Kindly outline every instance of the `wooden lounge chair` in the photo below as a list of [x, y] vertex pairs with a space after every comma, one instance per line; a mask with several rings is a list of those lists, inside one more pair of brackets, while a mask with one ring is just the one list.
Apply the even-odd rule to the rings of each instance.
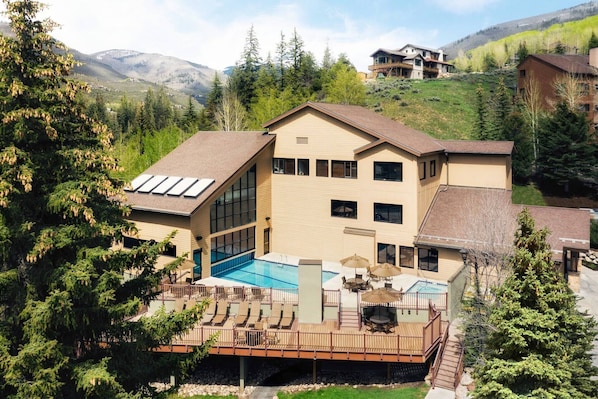
[[227, 300], [219, 300], [218, 303], [217, 307], [217, 311], [213, 319], [212, 320], [212, 324], [215, 325], [223, 325], [227, 317], [229, 308], [229, 305]]
[[245, 298], [244, 287], [233, 287], [232, 290], [232, 295], [234, 299], [238, 299], [242, 301], [244, 301]]
[[260, 320], [261, 314], [261, 302], [257, 301], [252, 301], [250, 305], [250, 310], [249, 317], [246, 322], [246, 326], [251, 327], [256, 325], [256, 323]]
[[279, 341], [276, 330], [272, 331], [273, 330], [266, 330], [268, 329], [264, 330], [264, 344], [269, 345], [274, 345], [278, 343]]
[[281, 321], [282, 307], [282, 303], [280, 302], [275, 302], [272, 304], [272, 308], [271, 313], [268, 319], [268, 326], [272, 328], [277, 327], [278, 327]]
[[293, 304], [291, 303], [285, 303], [283, 307], [282, 316], [280, 323], [281, 328], [290, 328], [292, 325], [294, 318]]
[[217, 305], [216, 301], [212, 300], [210, 300], [208, 307], [204, 309], [204, 313], [203, 313], [201, 321], [202, 324], [210, 324], [216, 313]]
[[190, 298], [185, 304], [185, 305], [184, 309], [187, 310], [192, 308], [196, 306], [196, 299]]
[[237, 314], [234, 319], [234, 324], [238, 326], [242, 326], [246, 323], [249, 316], [249, 302], [245, 301], [241, 301], [239, 304], [239, 309]]

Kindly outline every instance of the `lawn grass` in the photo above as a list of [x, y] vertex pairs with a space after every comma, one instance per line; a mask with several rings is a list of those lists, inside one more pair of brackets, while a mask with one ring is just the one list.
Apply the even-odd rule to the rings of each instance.
[[513, 185], [512, 200], [513, 204], [534, 205], [539, 205], [543, 206], [547, 205], [545, 200], [541, 191], [533, 185], [521, 186]]
[[361, 387], [355, 388], [351, 386], [335, 386], [324, 388], [317, 390], [305, 391], [292, 394], [278, 393], [278, 399], [310, 399], [314, 398], [333, 399], [339, 398], [348, 399], [368, 399], [372, 398], [381, 399], [424, 399], [430, 388], [427, 384], [422, 384], [405, 387], [397, 388]]

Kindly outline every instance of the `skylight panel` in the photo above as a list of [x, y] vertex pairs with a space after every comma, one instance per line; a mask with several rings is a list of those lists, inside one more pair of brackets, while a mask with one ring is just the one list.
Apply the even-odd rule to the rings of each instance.
[[167, 192], [167, 195], [178, 196], [179, 196], [195, 183], [199, 180], [196, 178], [186, 177], [181, 180], [173, 187]]
[[150, 192], [166, 179], [167, 179], [167, 176], [160, 175], [156, 175], [151, 178], [140, 187], [139, 186], [138, 192], [143, 193], [148, 193]]
[[141, 174], [131, 181], [131, 183], [125, 187], [126, 192], [127, 191], [135, 191], [153, 177], [153, 175], [147, 174]]
[[182, 180], [182, 177], [174, 176], [169, 176], [169, 177], [152, 190], [152, 194], [164, 194], [174, 186], [180, 181]]
[[196, 197], [200, 194], [208, 187], [214, 182], [214, 179], [201, 179], [198, 181], [184, 193], [185, 198], [186, 197]]

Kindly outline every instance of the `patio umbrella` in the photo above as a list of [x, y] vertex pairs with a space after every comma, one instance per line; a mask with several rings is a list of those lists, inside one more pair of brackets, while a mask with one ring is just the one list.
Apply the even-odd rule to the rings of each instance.
[[353, 268], [356, 269], [360, 268], [364, 268], [364, 269], [371, 265], [368, 259], [363, 257], [356, 254], [353, 255], [342, 259], [341, 258], [340, 262], [343, 267]]
[[390, 277], [400, 275], [401, 271], [400, 267], [387, 263], [383, 263], [375, 266], [371, 268], [370, 273], [376, 276], [381, 277]]
[[361, 299], [365, 302], [377, 304], [384, 304], [397, 301], [401, 295], [397, 292], [390, 291], [384, 288], [378, 288], [361, 294]]

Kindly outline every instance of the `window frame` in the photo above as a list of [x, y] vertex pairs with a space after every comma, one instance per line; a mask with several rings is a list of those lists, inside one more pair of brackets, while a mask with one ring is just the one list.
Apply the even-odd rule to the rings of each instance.
[[435, 177], [436, 175], [436, 160], [430, 160], [429, 175], [431, 177]]
[[272, 158], [272, 174], [276, 174], [295, 175], [295, 158]]
[[[394, 162], [374, 161], [373, 170], [373, 179], [377, 181], [388, 181], [403, 182], [403, 162]], [[398, 169], [397, 173], [398, 177], [392, 179], [393, 173]], [[378, 168], [382, 170], [379, 174], [377, 171]], [[394, 170], [391, 172], [390, 170]]]
[[[374, 203], [374, 221], [379, 222], [395, 224], [403, 224], [402, 218], [403, 216], [403, 206], [398, 204]], [[398, 221], [392, 221], [396, 219], [394, 219], [391, 217], [393, 213], [398, 213]]]
[[[433, 248], [418, 248], [418, 269], [420, 270], [432, 272], [438, 272], [438, 253], [437, 249]], [[432, 259], [432, 261], [429, 260]]]
[[[316, 159], [316, 176], [319, 177], [329, 177], [329, 172], [330, 174], [329, 167], [329, 162], [328, 160]], [[325, 167], [325, 174], [321, 174], [324, 169], [324, 165]]]
[[309, 160], [309, 159], [308, 159], [301, 158], [297, 159], [297, 175], [302, 176], [309, 176], [310, 169]]
[[396, 245], [388, 243], [382, 243], [378, 242], [377, 247], [377, 253], [378, 263], [388, 263], [396, 266]]
[[421, 180], [425, 180], [426, 178], [426, 163], [427, 162], [423, 161], [418, 163], [419, 167], [418, 169], [419, 173], [419, 179]]
[[[338, 178], [357, 179], [358, 176], [357, 161], [353, 161], [331, 160], [331, 177]], [[342, 177], [338, 172], [342, 166]]]
[[[339, 200], [331, 199], [331, 203], [330, 212], [331, 217], [336, 217], [352, 219], [357, 219], [358, 214], [357, 201], [343, 200]], [[339, 211], [339, 207], [347, 207], [353, 210], [349, 212], [345, 211], [343, 212]]]
[[[414, 256], [415, 252], [413, 247], [404, 246], [400, 246], [399, 249], [399, 266], [413, 269], [415, 267]], [[409, 262], [404, 262], [404, 259], [409, 259]]]

